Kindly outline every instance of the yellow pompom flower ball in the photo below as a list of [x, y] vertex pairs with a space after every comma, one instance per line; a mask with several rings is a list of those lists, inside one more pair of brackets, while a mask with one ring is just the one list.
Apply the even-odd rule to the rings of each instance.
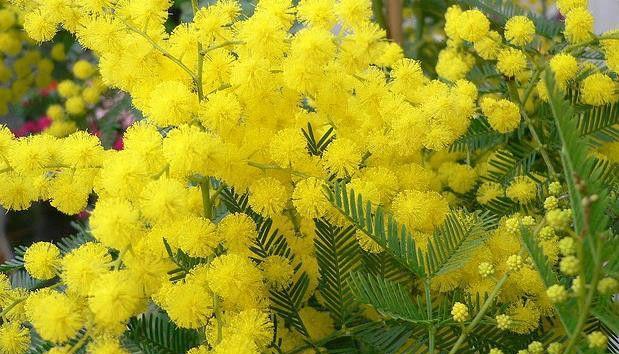
[[41, 11], [32, 11], [25, 14], [23, 26], [28, 36], [38, 42], [42, 42], [50, 40], [53, 38], [57, 30], [57, 24], [52, 21], [49, 17], [44, 15]]
[[574, 256], [572, 254], [561, 259], [559, 266], [562, 273], [572, 276], [578, 274], [580, 265], [580, 261]]
[[469, 315], [468, 307], [464, 304], [459, 302], [455, 302], [453, 306], [451, 312], [452, 318], [453, 316], [454, 321], [459, 322], [463, 322], [468, 319]]
[[567, 299], [568, 295], [567, 291], [562, 285], [556, 284], [551, 286], [546, 290], [546, 294], [551, 302], [554, 303], [559, 303], [563, 302]]
[[496, 59], [501, 45], [502, 40], [500, 34], [495, 31], [489, 31], [487, 35], [474, 43], [474, 48], [478, 55], [483, 59], [488, 60], [492, 60]]
[[608, 338], [606, 335], [599, 331], [595, 331], [587, 335], [588, 344], [589, 348], [593, 348], [602, 349], [606, 348], [607, 344]]
[[[44, 289], [32, 295], [26, 300], [25, 307], [25, 311], [29, 321], [40, 335], [43, 339], [51, 341], [55, 343], [61, 343], [75, 336], [85, 323], [80, 306], [76, 299], [55, 291]], [[108, 307], [108, 312], [111, 312]]]
[[513, 272], [520, 270], [523, 266], [523, 261], [521, 256], [519, 255], [510, 255], [506, 261], [507, 266], [510, 271], [515, 271]]
[[252, 209], [262, 215], [268, 217], [273, 217], [279, 215], [285, 207], [288, 200], [288, 194], [285, 187], [277, 179], [270, 177], [265, 177], [255, 181], [250, 185], [249, 190], [250, 194], [249, 203]]
[[303, 322], [306, 326], [310, 336], [312, 340], [317, 341], [321, 339], [326, 337], [334, 331], [334, 321], [327, 312], [321, 312], [311, 307], [307, 306], [299, 310], [299, 314]]
[[96, 71], [95, 67], [88, 61], [86, 60], [79, 60], [74, 64], [73, 69], [73, 73], [78, 79], [85, 80], [91, 77]]
[[82, 92], [82, 97], [84, 101], [88, 104], [94, 105], [95, 104], [100, 100], [101, 96], [99, 89], [94, 87], [86, 87]]
[[137, 209], [129, 201], [118, 199], [103, 199], [98, 201], [90, 219], [90, 224], [93, 236], [107, 246], [121, 250], [128, 246], [132, 241], [140, 238], [145, 232], [144, 226]]
[[259, 348], [265, 348], [271, 340], [273, 336], [273, 324], [269, 315], [269, 313], [258, 309], [246, 309], [231, 317], [228, 324], [224, 327], [223, 336], [224, 338], [233, 335], [241, 335], [251, 340]]
[[152, 92], [148, 101], [149, 105], [145, 110], [146, 116], [160, 126], [179, 125], [183, 123], [188, 123], [197, 112], [199, 108], [197, 97], [186, 85], [178, 81], [165, 81], [158, 84]]
[[53, 104], [48, 107], [45, 114], [53, 120], [61, 120], [64, 116], [65, 112], [63, 106], [58, 104]]
[[267, 257], [260, 265], [261, 270], [263, 271], [264, 277], [267, 282], [272, 288], [279, 289], [283, 289], [291, 283], [294, 272], [294, 268], [289, 259], [278, 255], [273, 255]]
[[602, 294], [612, 294], [618, 290], [619, 286], [619, 281], [613, 278], [609, 277], [605, 277], [598, 282], [597, 287], [598, 292]]
[[209, 266], [207, 274], [207, 281], [211, 289], [214, 293], [222, 298], [225, 305], [228, 309], [256, 307], [265, 300], [265, 289], [261, 272], [252, 261], [245, 257], [235, 254], [228, 254], [216, 258]]
[[434, 228], [441, 225], [444, 221], [449, 211], [448, 201], [438, 193], [431, 191], [425, 192], [410, 190], [397, 194], [393, 201], [394, 216], [400, 222], [406, 225], [407, 229], [411, 231], [416, 230], [424, 232], [432, 232]]
[[30, 344], [30, 332], [27, 328], [23, 327], [17, 322], [5, 322], [0, 327], [0, 352], [7, 354], [23, 354], [28, 351]]
[[24, 267], [32, 277], [42, 280], [47, 280], [56, 276], [60, 263], [60, 251], [54, 244], [47, 242], [36, 242], [28, 248], [24, 255]]
[[489, 352], [489, 354], [503, 354], [505, 353], [501, 350], [497, 348], [491, 348]]
[[15, 23], [16, 21], [16, 15], [12, 10], [5, 8], [1, 9], [0, 10], [0, 32], [4, 32], [11, 28]]
[[224, 244], [228, 250], [235, 253], [244, 254], [249, 252], [249, 248], [257, 238], [256, 225], [250, 217], [243, 213], [227, 214], [220, 222], [218, 225], [218, 230], [220, 237], [224, 242]]
[[560, 53], [551, 58], [550, 63], [550, 67], [554, 74], [557, 81], [561, 84], [565, 84], [565, 82], [575, 77], [578, 71], [578, 64], [576, 60], [572, 55], [565, 53]]
[[514, 16], [507, 21], [505, 25], [505, 38], [511, 43], [517, 46], [524, 46], [528, 44], [532, 41], [535, 34], [535, 25], [531, 20], [524, 16]]
[[85, 102], [83, 98], [79, 96], [75, 96], [67, 99], [65, 103], [65, 108], [67, 112], [71, 115], [75, 115], [75, 116], [83, 114], [85, 110]]
[[281, 167], [285, 167], [294, 166], [308, 155], [306, 147], [307, 144], [305, 139], [300, 131], [296, 129], [283, 129], [274, 136], [270, 144], [269, 153], [272, 160]]
[[508, 77], [512, 77], [520, 75], [527, 69], [527, 60], [525, 54], [520, 50], [508, 47], [504, 49], [500, 50], [497, 56], [497, 64], [496, 66], [500, 73]]
[[502, 329], [500, 330], [505, 330], [509, 329], [510, 325], [511, 325], [512, 321], [509, 315], [504, 314], [500, 314], [495, 317], [495, 319], [497, 323], [497, 328]]
[[537, 190], [537, 185], [530, 177], [526, 176], [516, 176], [506, 190], [506, 195], [511, 199], [521, 204], [525, 204], [535, 199]]
[[64, 61], [66, 58], [65, 47], [63, 43], [56, 43], [52, 48], [50, 52], [50, 54], [53, 60], [58, 61]]
[[71, 80], [63, 80], [58, 84], [57, 89], [59, 95], [64, 98], [67, 98], [79, 95], [80, 91], [80, 86], [73, 81]]
[[82, 296], [86, 296], [92, 282], [102, 275], [109, 271], [112, 260], [107, 248], [99, 243], [91, 242], [87, 242], [64, 256], [61, 262], [61, 278], [66, 285], [69, 292]]
[[614, 94], [617, 88], [617, 84], [607, 75], [600, 73], [595, 73], [584, 79], [581, 84], [581, 100], [583, 103], [595, 106], [603, 105], [617, 101], [618, 95]]
[[362, 152], [355, 142], [346, 138], [338, 138], [331, 143], [323, 154], [323, 163], [326, 170], [340, 177], [350, 176], [356, 172], [362, 157]]
[[570, 10], [565, 17], [565, 27], [564, 34], [567, 40], [571, 43], [581, 43], [591, 39], [593, 30], [594, 19], [590, 12], [585, 7], [580, 7]]
[[88, 345], [87, 352], [90, 354], [130, 354], [127, 350], [123, 348], [118, 340], [113, 338], [98, 338]]
[[135, 279], [132, 279], [130, 273], [126, 270], [108, 272], [101, 276], [92, 283], [88, 295], [88, 306], [94, 315], [94, 319], [96, 323], [104, 328], [115, 329], [123, 322], [127, 320], [132, 316], [136, 314], [143, 304], [143, 293]]
[[182, 328], [199, 328], [205, 326], [209, 317], [212, 313], [212, 309], [210, 305], [213, 301], [207, 289], [195, 281], [183, 281], [185, 282], [166, 283], [155, 296], [157, 302], [168, 314], [171, 320], [177, 325]]
[[495, 182], [484, 182], [478, 189], [476, 199], [481, 204], [486, 204], [490, 202], [490, 201], [503, 195], [504, 191], [501, 185]]
[[486, 16], [481, 11], [474, 9], [476, 10], [468, 10], [463, 12], [458, 18], [458, 25], [459, 23], [458, 32], [460, 38], [470, 42], [475, 42], [482, 39], [488, 32], [490, 27], [490, 23]]
[[559, 10], [562, 14], [566, 14], [571, 10], [575, 8], [586, 8], [588, 4], [588, 0], [557, 0], [556, 5]]
[[520, 123], [520, 111], [517, 105], [510, 101], [505, 99], [496, 100], [489, 97], [484, 97], [480, 103], [480, 108], [482, 109], [482, 113], [487, 117], [492, 128], [501, 133], [508, 133], [516, 129]]
[[317, 218], [325, 215], [326, 212], [330, 205], [324, 194], [323, 182], [313, 177], [311, 177], [297, 183], [293, 192], [292, 197], [293, 204], [299, 213], [305, 217], [312, 218]]

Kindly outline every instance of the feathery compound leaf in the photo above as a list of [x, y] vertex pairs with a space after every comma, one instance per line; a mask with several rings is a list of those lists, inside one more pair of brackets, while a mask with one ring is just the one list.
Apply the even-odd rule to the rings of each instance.
[[413, 238], [403, 225], [402, 227], [389, 215], [385, 221], [385, 215], [379, 206], [374, 212], [370, 202], [366, 202], [365, 205], [361, 195], [356, 197], [354, 191], [347, 192], [344, 183], [340, 182], [333, 185], [332, 189], [327, 189], [327, 196], [332, 205], [337, 209], [357, 228], [369, 236], [384, 249], [406, 269], [411, 272], [421, 277], [425, 274], [424, 265], [424, 255], [416, 246]]
[[272, 220], [268, 219], [262, 219], [257, 224], [258, 235], [251, 247], [252, 252], [258, 256], [258, 260], [263, 260], [269, 256], [276, 255], [291, 259], [293, 258], [292, 252], [283, 234], [279, 234], [277, 229], [271, 232]]
[[[576, 234], [581, 234], [586, 224], [588, 233], [595, 236], [607, 229], [608, 219], [605, 213], [608, 203], [607, 190], [600, 182], [600, 172], [594, 173], [595, 159], [589, 156], [588, 149], [588, 140], [585, 136], [581, 137], [577, 122], [574, 116], [574, 111], [571, 105], [563, 98], [563, 94], [557, 87], [552, 73], [548, 70], [545, 78], [549, 94], [549, 100], [554, 120], [558, 130], [562, 145], [561, 157], [573, 212], [575, 230]], [[583, 184], [587, 195], [597, 195], [597, 201], [592, 202], [586, 219], [585, 212], [582, 202], [584, 195], [580, 188], [577, 188], [577, 184]], [[591, 242], [590, 237], [585, 237], [585, 243]]]
[[66, 237], [64, 237], [59, 241], [56, 244], [63, 254], [68, 253], [86, 243], [94, 240], [90, 234], [81, 232], [80, 233]]
[[199, 340], [198, 333], [194, 330], [178, 328], [161, 314], [146, 314], [138, 318], [132, 318], [127, 325], [128, 329], [123, 340], [131, 345], [140, 349], [145, 354], [168, 354], [184, 353], [191, 348], [199, 345]]
[[466, 133], [453, 143], [450, 148], [451, 151], [466, 151], [467, 149], [471, 151], [482, 149], [497, 145], [505, 142], [505, 135], [496, 132], [484, 117], [480, 117], [473, 120]]
[[597, 138], [604, 137], [616, 140], [619, 139], [619, 130], [617, 126], [619, 123], [619, 105], [615, 103], [594, 107], [578, 114], [578, 129], [581, 136], [588, 135]]
[[350, 316], [353, 309], [354, 303], [348, 281], [352, 272], [358, 269], [360, 265], [360, 248], [354, 235], [356, 229], [352, 226], [343, 228], [332, 225], [325, 219], [317, 219], [315, 223], [316, 227], [316, 236], [314, 240], [317, 260], [321, 277], [320, 292], [324, 300], [324, 304], [331, 312], [338, 324], [345, 324], [350, 320]]
[[415, 326], [409, 323], [391, 320], [387, 321], [371, 322], [356, 326], [349, 329], [352, 335], [372, 347], [375, 351], [371, 351], [371, 353], [421, 353], [420, 348], [424, 342], [416, 342], [412, 340], [423, 336], [427, 331], [425, 327], [421, 326]]
[[321, 156], [324, 151], [331, 141], [335, 140], [334, 128], [330, 127], [323, 135], [320, 139], [316, 140], [315, 134], [311, 124], [309, 122], [306, 129], [301, 129], [303, 134], [307, 141], [308, 149], [311, 154], [315, 156]]
[[366, 272], [394, 282], [405, 284], [412, 284], [412, 282], [415, 278], [415, 276], [402, 267], [395, 259], [386, 252], [375, 253], [363, 252], [362, 255], [362, 262]]
[[512, 180], [515, 176], [528, 174], [532, 169], [532, 167], [536, 160], [537, 152], [533, 147], [525, 143], [520, 143], [512, 142], [503, 149], [497, 151], [488, 162], [493, 167], [489, 173], [488, 179], [500, 183], [504, 184]]
[[14, 270], [23, 269], [24, 265], [24, 261], [23, 257], [27, 249], [27, 246], [19, 246], [14, 249], [14, 258], [6, 261], [2, 264], [0, 264], [0, 272], [9, 272]]
[[465, 214], [463, 211], [455, 211], [448, 215], [445, 222], [437, 231], [432, 240], [428, 242], [428, 250], [427, 265], [428, 273], [433, 276], [444, 274], [460, 267], [469, 260], [472, 255], [474, 249], [484, 242], [488, 234], [487, 230], [495, 223], [495, 219], [488, 213]]
[[535, 32], [548, 38], [553, 38], [563, 31], [564, 26], [561, 22], [545, 18], [534, 13], [525, 10], [508, 0], [462, 0], [463, 3], [469, 5], [469, 6], [478, 8], [487, 14], [490, 20], [500, 27], [504, 27], [505, 24], [511, 17], [519, 15], [526, 16], [534, 22], [537, 31]]
[[281, 290], [271, 290], [270, 292], [271, 308], [287, 322], [304, 335], [307, 337], [308, 333], [298, 312], [301, 307], [302, 301], [309, 284], [309, 278], [306, 273], [302, 273], [299, 277], [297, 281], [290, 285], [286, 288]]
[[425, 311], [419, 299], [416, 304], [409, 295], [410, 291], [406, 289], [403, 285], [376, 276], [360, 273], [354, 273], [350, 276], [351, 282], [351, 286], [356, 298], [363, 303], [372, 305], [378, 311], [382, 314], [389, 317], [402, 320], [413, 323], [428, 323]]

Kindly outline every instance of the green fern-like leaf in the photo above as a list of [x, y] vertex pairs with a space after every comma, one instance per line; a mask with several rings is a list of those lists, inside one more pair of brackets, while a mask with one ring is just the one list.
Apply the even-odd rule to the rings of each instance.
[[406, 284], [412, 284], [415, 277], [398, 263], [392, 256], [385, 252], [373, 253], [363, 252], [361, 257], [364, 269], [367, 273], [375, 275], [391, 281]]
[[332, 188], [327, 189], [327, 196], [333, 206], [337, 209], [357, 228], [373, 239], [377, 243], [403, 267], [412, 273], [422, 277], [425, 275], [425, 266], [423, 253], [417, 249], [414, 239], [404, 226], [400, 226], [391, 216], [386, 216], [380, 207], [374, 210], [370, 202], [364, 202], [362, 195], [356, 196], [354, 191], [347, 192], [346, 188], [344, 183], [335, 183]]
[[279, 290], [271, 290], [270, 292], [271, 308], [289, 324], [302, 334], [306, 336], [309, 335], [305, 326], [299, 314], [303, 298], [307, 290], [309, 283], [309, 278], [306, 273], [302, 273], [298, 278], [298, 280], [287, 287], [287, 288]]
[[[581, 234], [586, 224], [588, 234], [597, 237], [608, 228], [608, 219], [606, 212], [608, 205], [608, 191], [601, 182], [602, 178], [601, 171], [595, 168], [595, 159], [590, 156], [588, 150], [588, 140], [586, 136], [581, 136], [578, 127], [578, 122], [575, 116], [573, 107], [564, 99], [563, 94], [557, 87], [552, 74], [548, 71], [545, 78], [549, 94], [552, 113], [561, 141], [562, 146], [561, 157], [573, 212], [575, 230], [576, 234]], [[584, 195], [597, 195], [597, 200], [591, 204], [586, 216], [582, 202]], [[586, 250], [594, 249], [591, 243], [595, 240], [591, 237], [585, 237]], [[586, 190], [576, 187], [584, 183]], [[593, 259], [591, 254], [588, 259]]]
[[488, 230], [496, 224], [496, 219], [488, 213], [484, 213], [466, 214], [460, 210], [449, 214], [444, 223], [437, 231], [432, 240], [428, 242], [427, 263], [426, 269], [431, 276], [444, 274], [460, 267], [468, 260], [475, 249], [482, 244], [488, 235]]
[[335, 139], [334, 128], [330, 127], [319, 139], [316, 139], [312, 125], [308, 122], [307, 128], [302, 130], [303, 135], [306, 139], [309, 152], [315, 156], [321, 156], [324, 151], [329, 144]]
[[617, 126], [619, 123], [619, 104], [614, 103], [601, 106], [594, 107], [583, 112], [577, 115], [578, 121], [577, 126], [581, 136], [588, 135], [595, 139], [614, 140], [619, 140], [619, 130]]
[[370, 346], [372, 351], [368, 348], [371, 353], [381, 354], [410, 353], [423, 353], [424, 343], [422, 339], [427, 332], [426, 328], [408, 323], [399, 321], [390, 320], [383, 322], [373, 322], [367, 323], [351, 328], [350, 331], [355, 338]]
[[16, 270], [23, 269], [24, 265], [24, 261], [23, 257], [27, 249], [27, 246], [19, 246], [14, 249], [14, 258], [6, 261], [0, 265], [0, 272], [10, 272]]
[[472, 121], [467, 133], [454, 142], [450, 148], [451, 151], [467, 151], [465, 150], [473, 151], [483, 149], [501, 144], [505, 142], [505, 135], [495, 131], [484, 117], [480, 117]]
[[127, 325], [128, 330], [122, 340], [131, 347], [138, 348], [143, 354], [168, 354], [185, 353], [191, 348], [199, 345], [199, 337], [197, 331], [193, 330], [178, 328], [161, 314], [146, 314], [138, 318], [132, 318]]
[[256, 256], [255, 259], [260, 262], [269, 256], [276, 255], [291, 259], [293, 258], [292, 252], [283, 234], [280, 234], [277, 229], [272, 231], [271, 232], [272, 222], [270, 219], [260, 219], [257, 225], [258, 234], [253, 244], [250, 248]]
[[512, 142], [503, 149], [497, 151], [489, 161], [489, 165], [493, 167], [489, 174], [488, 179], [502, 184], [505, 184], [512, 180], [515, 176], [528, 174], [532, 169], [537, 157], [537, 150], [525, 143], [520, 143]]
[[354, 308], [354, 302], [348, 281], [352, 272], [360, 268], [360, 247], [354, 235], [356, 229], [352, 226], [343, 228], [332, 225], [325, 219], [317, 219], [315, 223], [316, 227], [316, 237], [314, 241], [317, 260], [321, 277], [320, 292], [324, 300], [324, 305], [328, 308], [338, 324], [346, 324], [351, 318], [351, 314]]
[[414, 302], [409, 294], [410, 292], [403, 285], [378, 277], [361, 273], [353, 273], [350, 278], [352, 288], [356, 298], [363, 303], [372, 305], [379, 312], [384, 315], [394, 319], [398, 319], [417, 324], [426, 324], [429, 322], [425, 312], [425, 306], [419, 297]]
[[63, 254], [66, 254], [86, 243], [94, 240], [92, 236], [88, 233], [82, 232], [77, 233], [77, 234], [66, 237], [64, 237], [56, 243], [56, 244]]

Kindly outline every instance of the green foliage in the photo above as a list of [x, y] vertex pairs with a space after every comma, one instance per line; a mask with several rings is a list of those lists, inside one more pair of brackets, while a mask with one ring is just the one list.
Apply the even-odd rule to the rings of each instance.
[[409, 293], [406, 287], [398, 283], [387, 280], [379, 276], [368, 275], [361, 273], [353, 273], [350, 277], [351, 285], [356, 298], [363, 303], [371, 305], [382, 314], [391, 318], [402, 320], [415, 324], [428, 323], [428, 319], [424, 312], [425, 311], [421, 298], [417, 297], [414, 302]]
[[499, 150], [495, 153], [489, 161], [489, 165], [492, 167], [489, 173], [488, 179], [503, 184], [507, 184], [516, 176], [529, 174], [532, 170], [534, 165], [537, 160], [538, 156], [537, 150], [525, 142], [510, 142], [510, 144]]
[[317, 141], [312, 126], [309, 122], [306, 129], [301, 129], [303, 134], [307, 141], [308, 149], [311, 154], [315, 156], [321, 156], [326, 148], [335, 138], [334, 132], [334, 128], [330, 127]]
[[468, 129], [467, 133], [461, 137], [451, 145], [450, 150], [453, 151], [473, 151], [485, 149], [489, 147], [498, 145], [506, 141], [505, 135], [496, 132], [484, 117], [480, 117], [471, 121], [471, 124]]
[[320, 292], [324, 300], [324, 305], [329, 309], [337, 324], [348, 324], [355, 306], [349, 283], [353, 272], [360, 267], [360, 248], [354, 234], [356, 229], [351, 226], [344, 228], [338, 227], [331, 224], [323, 218], [315, 220], [316, 230], [316, 237], [314, 241], [320, 274]]
[[496, 225], [496, 219], [488, 213], [465, 214], [462, 212], [457, 211], [449, 214], [443, 225], [436, 231], [433, 240], [428, 242], [427, 263], [426, 268], [431, 276], [441, 275], [454, 270], [464, 265], [470, 258], [474, 250], [481, 245], [488, 235], [489, 229]]
[[364, 202], [362, 195], [355, 197], [354, 191], [347, 192], [344, 183], [335, 183], [331, 189], [327, 189], [327, 194], [329, 199], [333, 206], [339, 210], [356, 228], [369, 236], [376, 242], [403, 267], [412, 273], [422, 277], [426, 275], [425, 266], [423, 253], [417, 249], [414, 239], [404, 226], [400, 226], [391, 216], [388, 216], [386, 221], [384, 211], [379, 207], [374, 211], [370, 202]]
[[14, 249], [14, 258], [6, 261], [0, 265], [0, 272], [8, 272], [16, 270], [23, 269], [24, 265], [24, 261], [23, 257], [27, 249], [27, 246], [19, 246]]
[[[270, 290], [270, 297], [272, 308], [276, 314], [282, 317], [288, 324], [292, 326], [306, 337], [308, 334], [307, 330], [298, 312], [300, 309], [309, 284], [309, 278], [306, 273], [303, 272], [298, 278], [298, 279], [286, 288], [281, 290]], [[296, 273], [298, 276], [299, 270], [297, 269]]]
[[171, 354], [184, 353], [191, 348], [199, 345], [199, 340], [198, 333], [194, 330], [178, 328], [165, 317], [160, 314], [154, 313], [144, 315], [138, 318], [132, 318], [127, 325], [129, 329], [123, 339], [126, 345], [131, 348], [133, 352], [140, 352], [146, 354]]

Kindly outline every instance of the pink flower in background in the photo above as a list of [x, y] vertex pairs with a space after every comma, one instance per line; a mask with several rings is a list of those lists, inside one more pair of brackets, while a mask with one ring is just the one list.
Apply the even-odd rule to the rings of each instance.
[[113, 149], [118, 150], [123, 150], [124, 146], [123, 136], [122, 135], [118, 135], [112, 146]]
[[41, 96], [45, 97], [54, 92], [57, 88], [58, 84], [56, 81], [52, 81], [47, 87], [40, 89], [39, 93], [40, 93]]
[[14, 131], [15, 137], [21, 137], [42, 132], [44, 130], [50, 126], [52, 122], [51, 118], [46, 116], [42, 116], [37, 120], [31, 121], [27, 121], [20, 127]]

